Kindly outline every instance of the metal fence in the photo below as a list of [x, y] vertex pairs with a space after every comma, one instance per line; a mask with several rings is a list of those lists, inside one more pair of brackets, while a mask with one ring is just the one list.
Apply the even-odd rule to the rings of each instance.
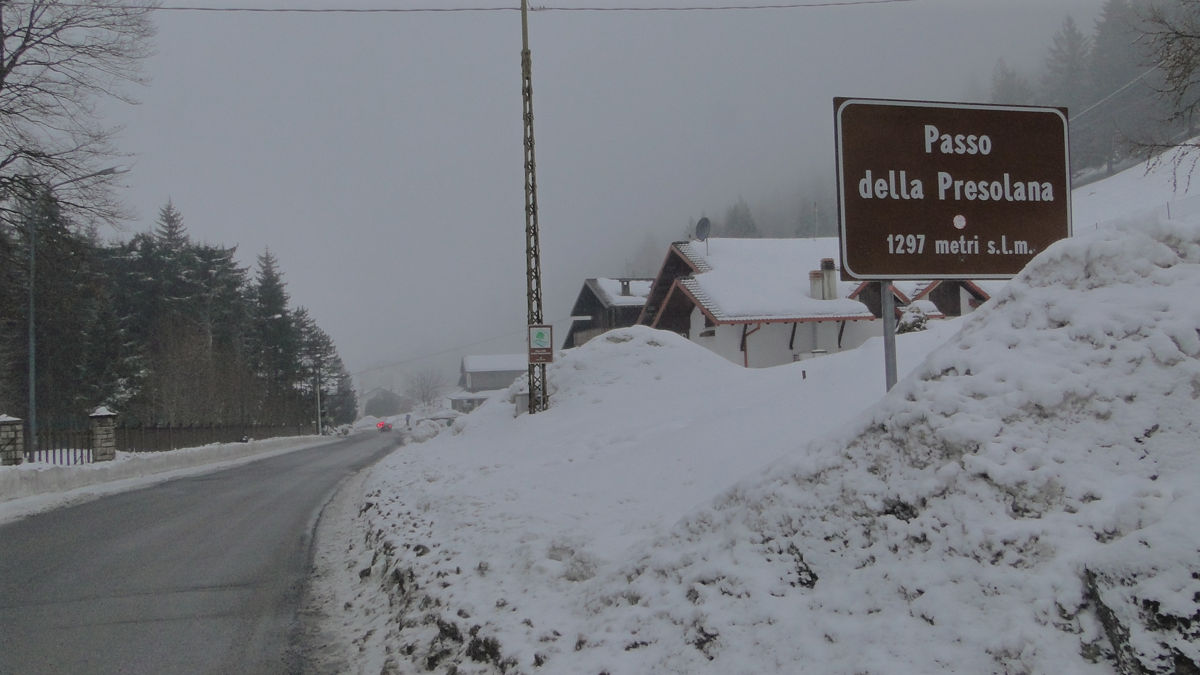
[[36, 448], [32, 450], [27, 449], [25, 453], [25, 461], [29, 463], [43, 463], [57, 465], [78, 465], [93, 462], [93, 448], [91, 431], [74, 429], [68, 430], [38, 430]]
[[188, 425], [184, 426], [117, 426], [116, 431], [116, 447], [118, 451], [135, 452], [159, 452], [182, 448], [196, 447], [216, 443], [228, 443], [246, 440], [299, 435], [313, 432], [312, 427], [289, 425], [268, 426], [258, 425]]
[[[314, 433], [310, 426], [282, 425], [177, 425], [173, 426], [120, 426], [115, 429], [117, 451], [130, 452], [159, 452], [218, 443], [228, 443], [246, 440], [301, 435]], [[92, 432], [88, 429], [39, 430], [36, 450], [25, 450], [25, 462], [58, 465], [75, 465], [93, 462], [93, 449]]]

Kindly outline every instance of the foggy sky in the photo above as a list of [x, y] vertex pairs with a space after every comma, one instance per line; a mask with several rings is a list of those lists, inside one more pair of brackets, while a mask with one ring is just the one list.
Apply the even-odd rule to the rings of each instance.
[[[193, 240], [238, 247], [244, 265], [268, 247], [278, 259], [294, 305], [304, 305], [335, 341], [350, 371], [362, 371], [360, 394], [374, 386], [403, 386], [400, 373], [435, 367], [453, 382], [462, 354], [523, 352], [525, 313], [524, 198], [519, 12], [364, 14], [257, 14], [160, 11], [155, 56], [144, 64], [150, 85], [131, 90], [140, 106], [105, 105], [106, 119], [125, 127], [116, 144], [134, 155], [124, 200], [140, 218], [113, 238], [148, 230], [168, 197], [182, 213]], [[622, 275], [643, 244], [680, 238], [699, 215], [719, 216], [741, 196], [760, 220], [784, 216], [809, 185], [834, 184], [833, 96], [985, 101], [996, 58], [1033, 73], [1067, 13], [1089, 34], [1103, 0], [917, 0], [892, 4], [729, 12], [531, 12], [529, 17], [546, 319], [555, 323], [557, 342], [564, 338], [572, 303], [586, 277]], [[445, 7], [445, 1], [308, 0], [308, 7]], [[554, 7], [705, 4], [683, 0], [561, 0]], [[293, 2], [231, 0], [209, 6], [298, 6]]]

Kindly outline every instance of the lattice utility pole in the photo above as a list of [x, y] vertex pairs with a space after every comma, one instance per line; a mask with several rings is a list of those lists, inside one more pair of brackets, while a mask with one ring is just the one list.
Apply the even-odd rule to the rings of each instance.
[[[543, 312], [535, 162], [534, 143], [531, 67], [531, 56], [528, 37], [527, 0], [521, 0], [522, 40], [521, 64], [522, 68], [522, 88], [524, 111], [525, 199], [526, 225], [527, 289], [528, 322], [530, 326], [543, 324]], [[529, 391], [529, 410], [531, 414], [544, 410], [548, 407], [548, 397], [546, 391], [546, 367], [544, 363], [538, 364], [530, 363], [528, 369]]]

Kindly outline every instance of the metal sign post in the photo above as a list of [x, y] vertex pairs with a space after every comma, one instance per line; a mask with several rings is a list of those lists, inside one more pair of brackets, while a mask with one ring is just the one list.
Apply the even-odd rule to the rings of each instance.
[[894, 387], [897, 381], [897, 363], [895, 338], [896, 332], [895, 299], [891, 289], [892, 282], [888, 280], [878, 281], [880, 287], [881, 297], [881, 310], [883, 326], [885, 368], [885, 383], [887, 392]]

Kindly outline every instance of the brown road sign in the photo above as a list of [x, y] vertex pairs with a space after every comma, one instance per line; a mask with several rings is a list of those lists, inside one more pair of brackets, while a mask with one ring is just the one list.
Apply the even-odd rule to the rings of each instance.
[[1020, 271], [1038, 252], [1071, 233], [1070, 176], [1066, 110], [1057, 108], [839, 98], [834, 100], [837, 153], [839, 213], [843, 276], [858, 279], [1010, 278]]

